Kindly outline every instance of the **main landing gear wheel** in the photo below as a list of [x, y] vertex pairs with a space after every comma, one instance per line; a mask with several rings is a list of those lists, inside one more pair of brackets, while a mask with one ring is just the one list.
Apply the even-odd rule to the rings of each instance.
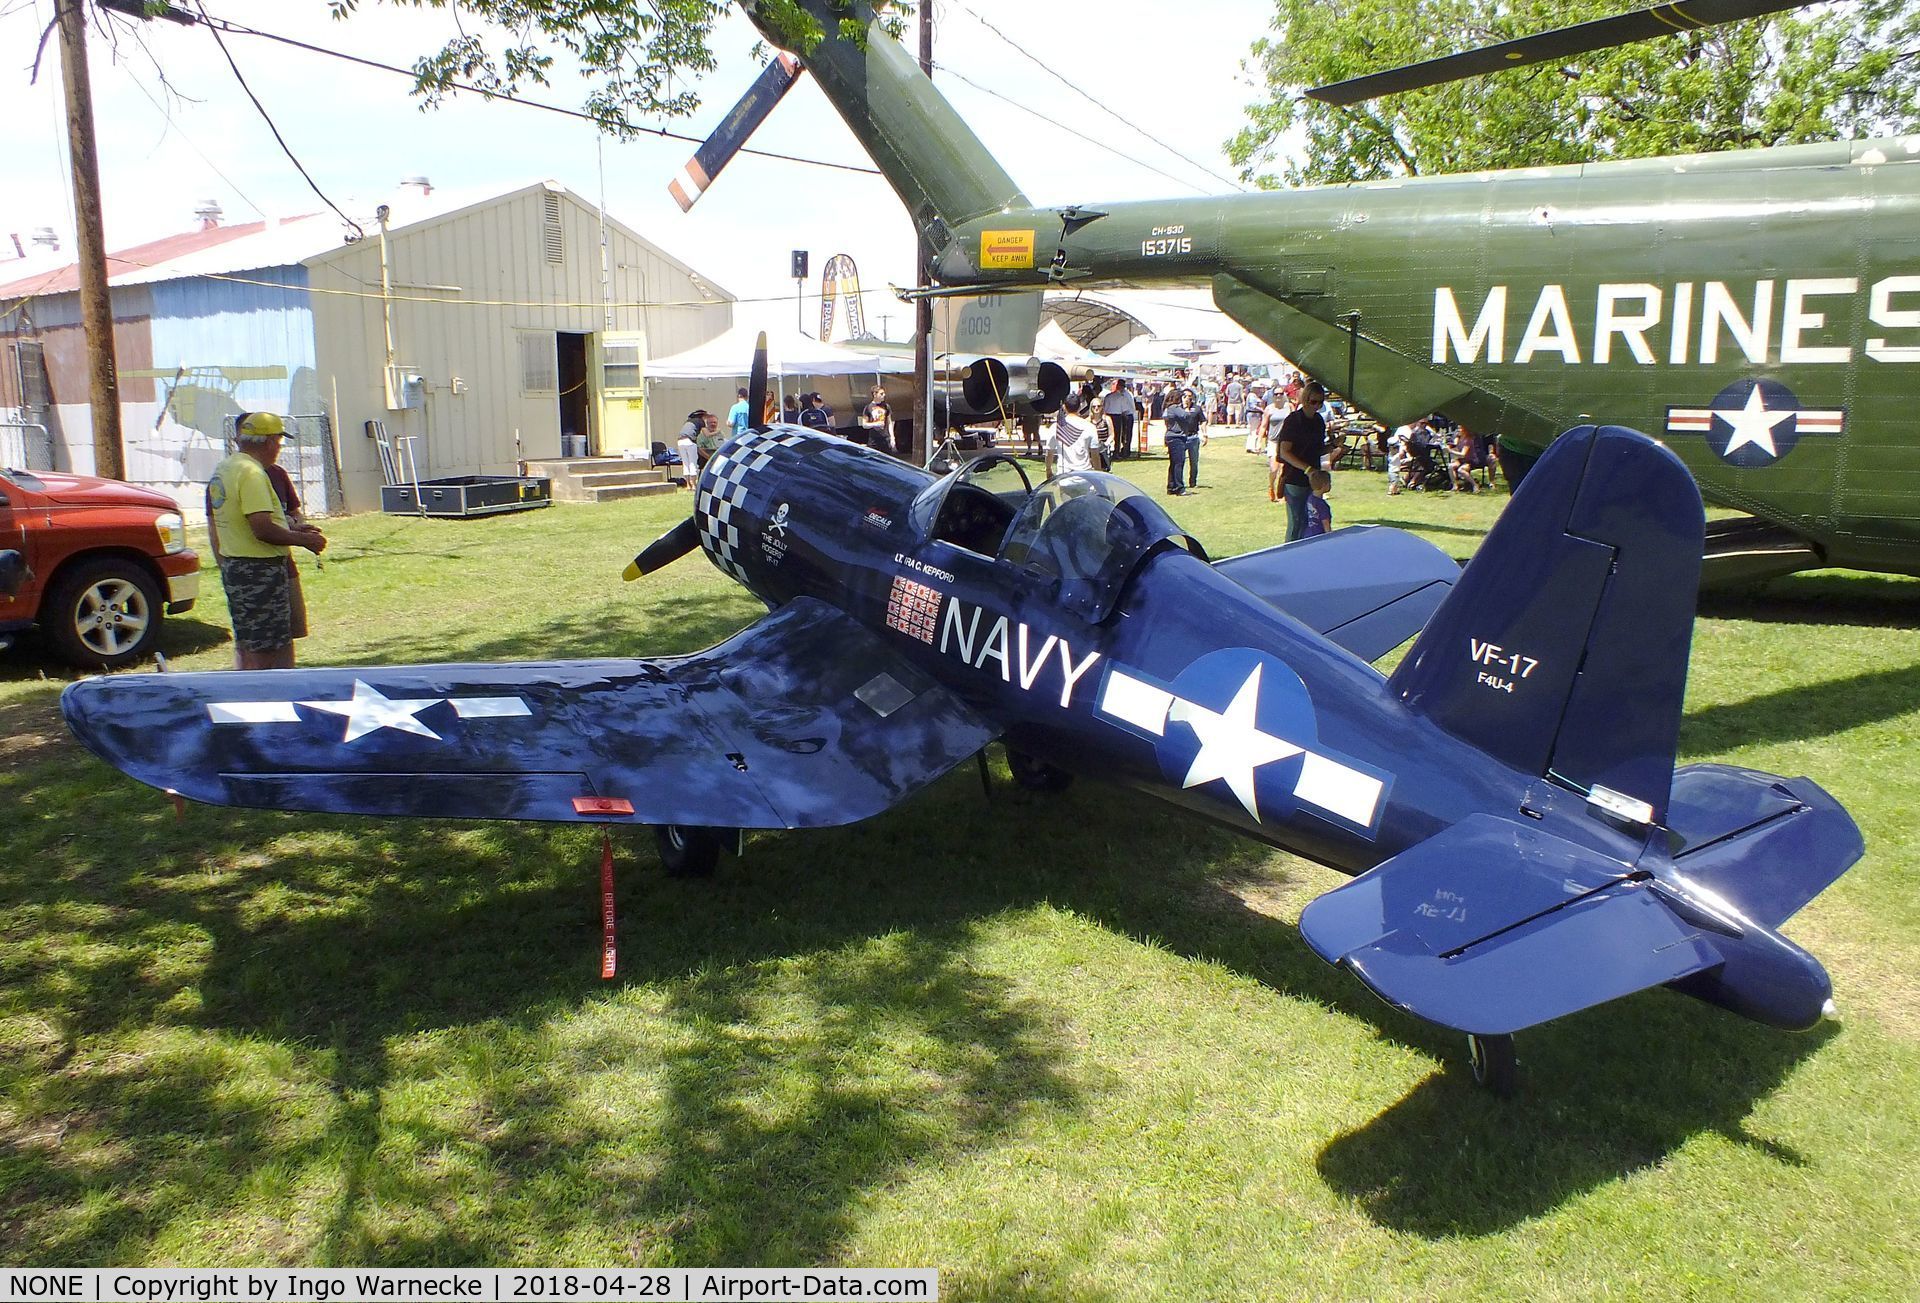
[[1517, 1084], [1517, 1059], [1512, 1035], [1468, 1035], [1468, 1044], [1470, 1065], [1474, 1083], [1501, 1098], [1509, 1098], [1514, 1094]]
[[696, 826], [664, 825], [656, 827], [660, 857], [667, 876], [681, 878], [704, 878], [714, 875], [722, 846], [728, 841], [731, 830]]
[[1024, 790], [1040, 792], [1061, 792], [1072, 783], [1072, 774], [1010, 747], [1006, 751], [1010, 773], [1016, 784]]

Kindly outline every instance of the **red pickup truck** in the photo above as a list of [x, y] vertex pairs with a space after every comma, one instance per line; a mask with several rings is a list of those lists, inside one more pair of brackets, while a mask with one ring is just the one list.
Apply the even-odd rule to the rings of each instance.
[[28, 568], [24, 581], [13, 595], [0, 594], [0, 648], [7, 647], [18, 632], [37, 622], [60, 657], [86, 669], [120, 669], [148, 655], [155, 645], [164, 614], [176, 614], [193, 607], [199, 589], [198, 555], [185, 546], [184, 520], [172, 498], [122, 482], [72, 474], [4, 469], [0, 471], [0, 550], [18, 550]]

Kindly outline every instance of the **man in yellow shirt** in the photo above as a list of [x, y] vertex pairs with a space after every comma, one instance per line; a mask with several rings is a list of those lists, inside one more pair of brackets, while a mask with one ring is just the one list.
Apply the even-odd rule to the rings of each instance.
[[243, 413], [235, 425], [238, 450], [218, 464], [206, 487], [210, 535], [227, 595], [235, 641], [236, 669], [292, 668], [294, 660], [289, 559], [291, 547], [303, 547], [318, 555], [327, 545], [322, 532], [308, 524], [292, 529], [266, 469], [278, 459], [285, 435], [283, 419], [270, 412]]

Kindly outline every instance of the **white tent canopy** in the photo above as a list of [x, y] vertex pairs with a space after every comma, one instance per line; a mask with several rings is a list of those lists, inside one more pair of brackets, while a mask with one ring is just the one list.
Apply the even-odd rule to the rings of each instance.
[[1240, 367], [1259, 366], [1278, 368], [1290, 366], [1288, 359], [1257, 337], [1248, 336], [1242, 339], [1219, 341], [1213, 353], [1203, 359], [1208, 362]]
[[1176, 355], [1172, 350], [1174, 344], [1185, 341], [1165, 341], [1145, 335], [1136, 337], [1101, 360], [1104, 365], [1115, 367], [1161, 368], [1169, 369], [1188, 366], [1193, 359]]
[[[912, 360], [858, 352], [815, 339], [794, 328], [767, 327], [769, 374], [812, 377], [868, 375], [911, 372]], [[717, 379], [744, 378], [750, 373], [759, 329], [739, 323], [713, 340], [677, 354], [650, 360], [646, 363], [647, 379]]]
[[1055, 362], [1064, 366], [1097, 369], [1106, 359], [1076, 343], [1056, 321], [1048, 320], [1042, 324], [1037, 334], [1034, 346], [1034, 355], [1045, 361]]

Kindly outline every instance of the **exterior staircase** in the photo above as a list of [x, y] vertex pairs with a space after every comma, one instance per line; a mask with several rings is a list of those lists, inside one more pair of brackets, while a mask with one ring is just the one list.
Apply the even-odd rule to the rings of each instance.
[[666, 468], [654, 468], [649, 460], [630, 460], [618, 457], [585, 457], [536, 460], [527, 462], [527, 474], [550, 478], [553, 500], [560, 502], [600, 502], [681, 491]]

